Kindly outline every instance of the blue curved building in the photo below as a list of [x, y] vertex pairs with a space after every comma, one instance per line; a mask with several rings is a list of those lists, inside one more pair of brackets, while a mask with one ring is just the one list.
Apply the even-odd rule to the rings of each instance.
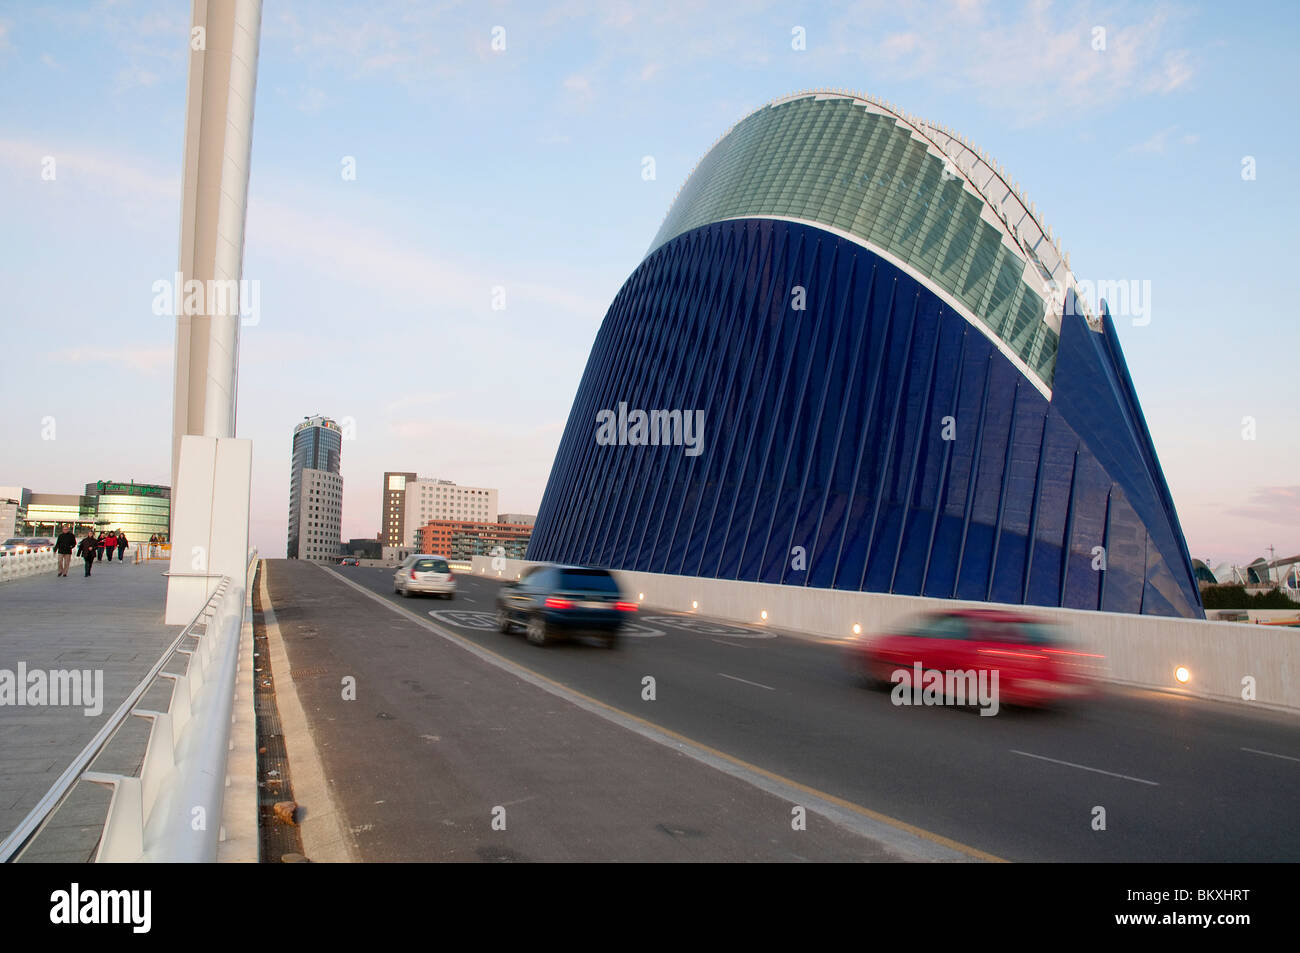
[[1090, 314], [1059, 245], [1005, 173], [958, 135], [867, 97], [824, 92], [799, 94], [769, 104], [739, 122], [705, 156], [680, 192], [645, 257], [615, 298], [594, 343], [544, 495], [527, 558], [596, 564], [615, 569], [847, 590], [1203, 618], [1192, 562], [1108, 312]]

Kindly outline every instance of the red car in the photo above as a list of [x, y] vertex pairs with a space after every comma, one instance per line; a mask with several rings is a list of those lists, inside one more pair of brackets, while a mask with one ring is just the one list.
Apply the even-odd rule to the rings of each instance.
[[1094, 695], [1104, 658], [1073, 649], [1059, 626], [1020, 612], [990, 609], [966, 609], [926, 614], [894, 632], [855, 642], [850, 648], [850, 667], [875, 685], [892, 688], [897, 681], [893, 674], [901, 669], [908, 671], [911, 685], [918, 663], [922, 671], [956, 672], [987, 671], [990, 682], [994, 671], [998, 672], [998, 698], [1002, 704], [1038, 707]]

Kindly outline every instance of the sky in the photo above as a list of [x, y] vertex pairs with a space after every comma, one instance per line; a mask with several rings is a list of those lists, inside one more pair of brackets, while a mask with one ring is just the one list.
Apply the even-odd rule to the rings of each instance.
[[[1149, 322], [1119, 321], [1118, 334], [1193, 556], [1217, 563], [1300, 552], [1300, 396], [1295, 323], [1278, 277], [1294, 274], [1300, 201], [1294, 48], [1300, 36], [1300, 4], [1139, 3], [980, 2], [740, 3], [670, 2], [429, 3], [272, 1], [264, 4], [243, 274], [260, 288], [257, 322], [241, 329], [237, 435], [254, 441], [251, 541], [267, 557], [284, 555], [292, 426], [319, 413], [350, 424], [342, 454], [344, 538], [376, 535], [385, 469], [498, 488], [501, 511], [536, 513], [579, 379], [607, 306], [641, 259], [690, 170], [729, 127], [768, 101], [799, 90], [826, 88], [866, 92], [963, 133], [1006, 167], [1060, 238], [1080, 279], [1137, 281], [1150, 288]], [[98, 479], [169, 483], [175, 319], [153, 314], [153, 284], [177, 269], [190, 5], [180, 0], [48, 4], [0, 0], [0, 322], [6, 355], [0, 434], [0, 483], [69, 494]]]

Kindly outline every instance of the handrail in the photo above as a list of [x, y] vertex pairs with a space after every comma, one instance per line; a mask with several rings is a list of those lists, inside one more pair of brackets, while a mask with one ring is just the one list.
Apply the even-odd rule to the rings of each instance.
[[[224, 601], [232, 592], [232, 579], [223, 575], [217, 586], [191, 622], [186, 625], [134, 689], [59, 777], [38, 803], [0, 844], [0, 863], [12, 862], [20, 857], [66, 799], [77, 781], [83, 779], [104, 783], [110, 781], [110, 776], [100, 776], [88, 770], [159, 676], [164, 674], [163, 669], [178, 651], [191, 656], [191, 667], [197, 655], [181, 648], [185, 638], [200, 638], [193, 630], [202, 624], [208, 635], [208, 624], [216, 620]], [[249, 552], [249, 567], [241, 586], [233, 587], [247, 597], [248, 576], [256, 560], [256, 549]], [[156, 717], [158, 713], [138, 713], [154, 715], [154, 730], [164, 718]], [[187, 715], [190, 702], [188, 695], [183, 701]], [[109, 822], [114, 817], [114, 807], [110, 803]], [[176, 705], [177, 697], [174, 689], [172, 705]], [[168, 715], [167, 734], [172, 734]], [[151, 731], [150, 744], [152, 749], [154, 732]], [[148, 767], [150, 755], [146, 753], [145, 760]], [[106, 822], [106, 837], [110, 825]]]

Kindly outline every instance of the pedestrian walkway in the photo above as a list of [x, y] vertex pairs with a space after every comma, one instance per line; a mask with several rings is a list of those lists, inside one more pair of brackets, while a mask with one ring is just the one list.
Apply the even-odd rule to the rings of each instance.
[[[106, 721], [179, 633], [180, 627], [162, 624], [166, 584], [161, 563], [134, 564], [129, 551], [124, 562], [95, 562], [90, 579], [84, 577], [82, 560], [74, 559], [67, 578], [50, 573], [6, 582], [0, 589], [0, 690], [8, 688], [13, 698], [0, 691], [0, 838], [11, 832]], [[81, 782], [22, 859], [27, 861], [83, 861], [92, 858], [110, 799], [109, 789]], [[148, 722], [131, 717], [93, 766], [96, 771], [137, 774], [148, 737]], [[89, 671], [83, 704], [27, 704], [16, 703], [31, 700], [31, 672]], [[143, 699], [140, 708], [166, 709], [171, 684], [161, 679]], [[27, 674], [28, 686], [13, 685], [21, 667]], [[93, 697], [95, 680], [102, 678], [102, 697]]]

